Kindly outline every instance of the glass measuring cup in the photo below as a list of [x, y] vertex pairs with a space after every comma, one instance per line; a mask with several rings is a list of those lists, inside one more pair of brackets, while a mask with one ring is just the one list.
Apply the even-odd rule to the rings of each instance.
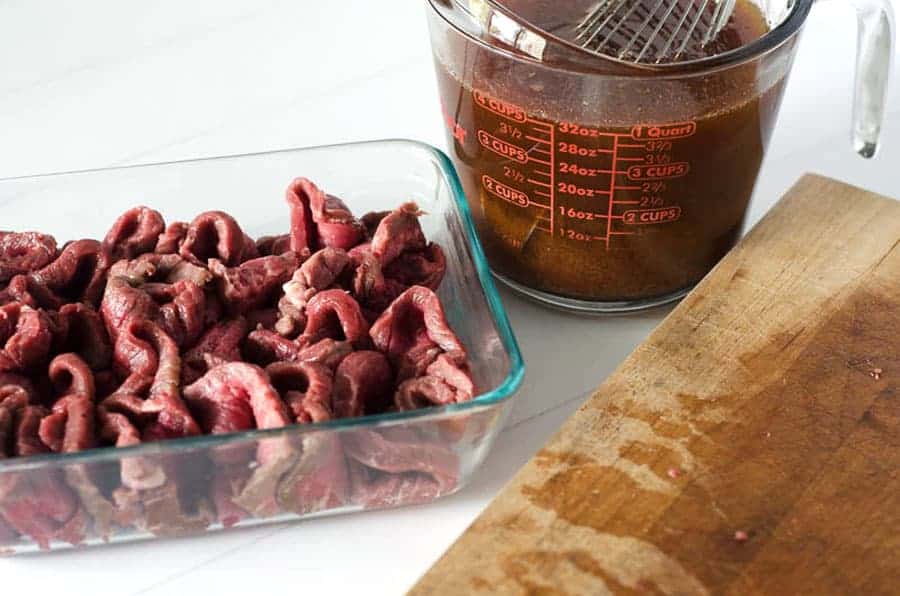
[[[768, 31], [745, 45], [714, 56], [669, 64], [636, 64], [592, 53], [547, 32], [507, 8], [525, 0], [430, 0], [429, 22], [441, 100], [451, 151], [494, 273], [517, 291], [546, 304], [580, 312], [624, 312], [663, 304], [685, 295], [737, 241], [759, 169], [774, 124], [800, 32], [814, 0], [738, 0], [756, 5]], [[853, 125], [854, 149], [867, 158], [875, 153], [882, 120], [893, 41], [892, 16], [888, 0], [857, 0], [860, 29]]]

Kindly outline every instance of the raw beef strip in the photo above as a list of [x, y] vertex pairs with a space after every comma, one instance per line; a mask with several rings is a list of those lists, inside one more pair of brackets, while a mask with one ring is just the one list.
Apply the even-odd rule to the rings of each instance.
[[7, 282], [15, 276], [32, 272], [41, 269], [55, 259], [57, 254], [57, 246], [56, 241], [52, 236], [33, 232], [0, 232], [0, 284]]
[[45, 312], [15, 303], [0, 306], [0, 371], [21, 371], [33, 368], [46, 361], [53, 339], [52, 322]]
[[[292, 422], [288, 409], [270, 383], [266, 373], [259, 367], [245, 363], [226, 363], [213, 368], [197, 381], [184, 389], [184, 396], [205, 433], [218, 434], [246, 430], [284, 427]], [[279, 479], [292, 464], [295, 452], [282, 436], [259, 440], [255, 457], [246, 462], [241, 453], [232, 448], [214, 453], [213, 458], [217, 460], [213, 499], [221, 516], [233, 525], [239, 518], [240, 510], [261, 517], [273, 515], [280, 510], [275, 497]], [[258, 464], [249, 475], [247, 472], [251, 463]]]
[[145, 284], [142, 288], [150, 294], [157, 303], [161, 303], [156, 320], [161, 327], [173, 338], [179, 347], [191, 346], [198, 340], [204, 329], [206, 306], [206, 295], [201, 288], [191, 281], [183, 280], [172, 284]]
[[[345, 505], [349, 495], [349, 477], [339, 438], [326, 431], [300, 434], [301, 450], [296, 462], [280, 481], [278, 491], [278, 500], [283, 508], [302, 514]], [[333, 418], [331, 402], [332, 386], [332, 371], [321, 364], [280, 362], [269, 365], [266, 370], [274, 386], [293, 413], [296, 423], [324, 422]]]
[[362, 241], [365, 235], [365, 228], [352, 214], [341, 199], [325, 193], [307, 178], [297, 178], [289, 185], [286, 196], [291, 212], [291, 249], [299, 253], [306, 249], [311, 252], [324, 247], [333, 247], [348, 250]]
[[427, 242], [418, 220], [422, 213], [415, 203], [410, 202], [402, 205], [381, 220], [372, 238], [371, 247], [373, 253], [383, 265], [389, 264], [404, 252], [409, 251], [419, 251], [425, 249]]
[[291, 238], [290, 234], [285, 234], [274, 236], [264, 236], [257, 239], [256, 243], [257, 251], [261, 256], [278, 255], [291, 250]]
[[273, 331], [264, 329], [258, 329], [253, 331], [248, 335], [243, 347], [244, 358], [259, 365], [265, 365], [279, 361], [297, 361], [302, 347], [295, 341], [285, 338]]
[[210, 259], [209, 264], [210, 271], [217, 276], [219, 296], [232, 314], [243, 314], [273, 304], [275, 299], [283, 284], [287, 282], [300, 264], [300, 260], [296, 253], [288, 252], [281, 255], [262, 257], [244, 262], [236, 267], [228, 267], [217, 259]]
[[340, 439], [333, 431], [312, 431], [300, 435], [301, 449], [293, 464], [280, 481], [278, 488], [278, 502], [285, 509], [302, 515], [309, 513], [338, 507], [349, 504], [351, 493], [349, 472]]
[[402, 253], [395, 259], [384, 267], [384, 276], [401, 284], [405, 287], [420, 285], [435, 290], [439, 287], [446, 270], [446, 259], [443, 251], [439, 245], [430, 243], [426, 248], [420, 251]]
[[97, 307], [103, 294], [106, 273], [112, 262], [108, 253], [97, 240], [84, 239], [68, 243], [55, 260], [41, 269], [30, 274], [29, 290], [42, 306], [56, 308], [66, 302], [82, 301]]
[[333, 409], [336, 418], [347, 418], [384, 412], [390, 403], [393, 380], [393, 373], [387, 358], [379, 352], [371, 351], [359, 351], [348, 355], [337, 367], [334, 377], [334, 387], [332, 395]]
[[385, 277], [382, 266], [379, 260], [371, 251], [371, 247], [367, 245], [364, 249], [351, 251], [351, 255], [356, 268], [352, 285], [353, 294], [364, 309], [368, 320], [374, 321], [401, 293], [407, 289], [402, 283]]
[[189, 227], [189, 223], [177, 221], [170, 224], [163, 233], [159, 235], [154, 252], [161, 254], [178, 254], [181, 245], [185, 238]]
[[433, 291], [422, 286], [413, 286], [396, 299], [371, 327], [370, 335], [376, 347], [390, 358], [397, 369], [399, 382], [422, 375], [441, 353], [445, 353], [460, 367], [465, 367], [467, 359], [465, 349], [448, 324], [439, 298]]
[[112, 346], [102, 319], [97, 311], [91, 306], [81, 303], [71, 303], [63, 306], [59, 311], [60, 332], [57, 334], [55, 351], [60, 353], [71, 352], [78, 354], [95, 371], [107, 368], [111, 362]]
[[351, 342], [356, 347], [365, 347], [369, 342], [368, 334], [369, 330], [369, 325], [362, 313], [359, 305], [351, 295], [344, 290], [334, 289], [320, 292], [312, 297], [306, 307], [307, 323], [300, 340], [303, 345], [311, 345], [325, 338]]
[[429, 500], [451, 491], [458, 485], [459, 473], [459, 458], [455, 453], [432, 440], [420, 436], [415, 430], [399, 427], [391, 427], [379, 430], [357, 429], [343, 438], [346, 456], [367, 469], [360, 470], [354, 466], [353, 487], [354, 501], [366, 507], [381, 507]]
[[341, 341], [329, 338], [326, 338], [303, 348], [297, 353], [296, 360], [302, 362], [308, 362], [321, 364], [331, 369], [335, 369], [353, 350], [352, 344], [348, 341]]
[[[62, 475], [57, 468], [4, 474], [0, 479], [0, 514], [15, 531], [30, 538], [43, 549], [48, 549], [52, 540], [61, 540], [74, 544], [80, 544], [85, 537], [89, 521], [76, 496], [65, 484]], [[38, 432], [41, 421], [48, 413], [42, 406], [30, 405], [15, 411], [15, 426], [14, 455], [22, 457], [46, 453], [50, 450], [40, 439]]]
[[[87, 364], [76, 355], [71, 353], [58, 356], [50, 363], [49, 376], [58, 394], [62, 395], [53, 405], [50, 414], [41, 420], [39, 430], [40, 439], [54, 452], [71, 453], [93, 448], [97, 446], [95, 391], [93, 374]], [[79, 464], [69, 464], [62, 470], [68, 487], [74, 490], [92, 522], [94, 534], [106, 538], [109, 534], [114, 516], [114, 506], [98, 488], [98, 469], [94, 466]]]
[[415, 203], [407, 203], [380, 219], [369, 244], [356, 247], [350, 254], [358, 268], [354, 282], [354, 294], [371, 310], [381, 311], [404, 290], [413, 285], [420, 285], [436, 290], [443, 278], [446, 268], [446, 258], [441, 248], [433, 243], [427, 244], [418, 219], [421, 213]]
[[295, 271], [290, 281], [283, 286], [284, 296], [280, 299], [278, 306], [281, 317], [276, 325], [276, 331], [286, 337], [296, 336], [306, 326], [306, 305], [315, 294], [334, 286], [342, 275], [347, 271], [350, 261], [348, 254], [342, 249], [329, 247], [316, 252]]
[[366, 236], [370, 241], [381, 221], [392, 212], [389, 210], [385, 210], [386, 211], [371, 212], [364, 214], [360, 219], [361, 222], [366, 230]]
[[49, 367], [48, 374], [60, 397], [53, 405], [50, 414], [41, 420], [39, 430], [40, 439], [54, 452], [76, 452], [95, 447], [95, 415], [94, 406], [95, 390], [93, 374], [87, 364], [75, 354], [61, 354], [54, 358]]
[[[114, 520], [121, 527], [132, 527], [161, 536], [195, 533], [204, 529], [212, 522], [213, 516], [203, 501], [193, 504], [183, 503], [179, 493], [179, 486], [196, 473], [197, 465], [192, 465], [189, 458], [194, 454], [187, 454], [183, 457], [147, 455], [121, 459], [121, 485], [113, 491]], [[140, 432], [126, 415], [109, 411], [102, 405], [98, 408], [101, 436], [105, 441], [118, 447], [127, 447], [141, 444]]]
[[326, 338], [310, 345], [302, 345], [296, 341], [285, 338], [273, 331], [263, 329], [254, 331], [249, 334], [244, 344], [243, 354], [248, 360], [264, 365], [279, 361], [298, 362], [312, 362], [322, 364], [333, 370], [349, 354], [353, 351], [353, 345], [348, 341], [340, 341], [330, 338]]
[[[177, 255], [160, 255], [150, 254], [131, 261], [120, 261], [111, 268], [101, 307], [101, 313], [111, 336], [115, 339], [119, 330], [131, 319], [151, 320], [157, 323], [181, 346], [192, 345], [199, 337], [205, 325], [206, 309], [206, 295], [193, 279], [203, 282], [195, 267], [184, 262]], [[179, 280], [172, 283], [150, 282], [158, 276], [170, 280], [177, 276]]]
[[123, 259], [132, 259], [141, 254], [153, 251], [156, 246], [158, 238], [165, 229], [165, 223], [160, 213], [147, 207], [139, 206], [128, 210], [119, 217], [107, 234], [103, 242], [104, 247], [112, 257], [113, 262]]
[[279, 393], [298, 423], [320, 422], [333, 418], [331, 401], [332, 391], [332, 371], [323, 365], [314, 363], [292, 362], [278, 362], [268, 365], [265, 370], [273, 386]]
[[226, 363], [212, 369], [198, 381], [185, 388], [183, 395], [205, 433], [215, 434], [260, 428], [274, 428], [284, 426], [290, 422], [287, 408], [271, 385], [264, 371], [258, 367], [244, 363]]
[[280, 316], [277, 308], [265, 308], [248, 312], [245, 316], [247, 320], [248, 329], [274, 329]]
[[179, 249], [179, 254], [184, 258], [196, 264], [203, 265], [211, 258], [217, 258], [229, 267], [236, 266], [256, 253], [255, 243], [245, 235], [233, 217], [221, 211], [208, 211], [197, 216], [190, 224], [186, 236]]
[[29, 288], [31, 283], [26, 275], [17, 275], [11, 279], [8, 285], [5, 289], [0, 290], [0, 306], [14, 302], [16, 302], [36, 309], [40, 307], [37, 300], [31, 293]]
[[417, 472], [387, 473], [369, 468], [351, 460], [350, 465], [351, 482], [353, 487], [352, 496], [353, 502], [367, 509], [376, 509], [430, 502], [445, 494], [440, 484], [430, 475]]
[[185, 385], [192, 383], [204, 375], [211, 368], [221, 363], [237, 361], [241, 361], [240, 345], [247, 334], [248, 325], [244, 318], [237, 318], [224, 321], [215, 325], [208, 330], [194, 347], [185, 353], [183, 362], [182, 381]]
[[[200, 434], [200, 429], [182, 399], [180, 393], [181, 360], [177, 344], [157, 325], [147, 320], [130, 319], [125, 328], [121, 331], [115, 344], [114, 359], [118, 368], [129, 377], [120, 389], [104, 400], [102, 405], [109, 411], [123, 413], [131, 420], [142, 420], [141, 433], [142, 440], [148, 441], [189, 436]], [[147, 378], [153, 379], [144, 396]]]

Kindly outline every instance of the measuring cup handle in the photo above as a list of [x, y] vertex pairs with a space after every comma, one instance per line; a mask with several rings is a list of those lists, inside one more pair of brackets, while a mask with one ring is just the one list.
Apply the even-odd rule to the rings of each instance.
[[894, 32], [894, 17], [890, 0], [852, 0], [857, 12], [858, 20], [858, 36], [856, 74], [853, 109], [852, 138], [854, 149], [863, 157], [870, 158], [875, 155], [877, 148], [885, 111], [888, 82], [893, 54]]

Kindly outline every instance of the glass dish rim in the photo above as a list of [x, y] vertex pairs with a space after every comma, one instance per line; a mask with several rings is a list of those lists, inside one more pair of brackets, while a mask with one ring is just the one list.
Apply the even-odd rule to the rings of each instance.
[[510, 371], [499, 386], [466, 402], [402, 412], [396, 412], [299, 425], [294, 424], [283, 427], [172, 439], [126, 447], [101, 447], [73, 453], [53, 453], [0, 460], [0, 474], [34, 469], [54, 464], [69, 465], [119, 460], [128, 457], [177, 453], [210, 448], [234, 442], [356, 428], [374, 428], [398, 422], [440, 420], [452, 414], [481, 411], [510, 399], [523, 381], [525, 366], [520, 349], [492, 276], [467, 203], [461, 183], [449, 157], [441, 150], [426, 143], [410, 139], [390, 138], [376, 140], [349, 142], [175, 160], [109, 167], [24, 175], [0, 178], [0, 183], [71, 175], [132, 170], [141, 168], [182, 165], [202, 162], [294, 153], [388, 145], [403, 146], [428, 154], [445, 179], [461, 219], [464, 233], [471, 252], [478, 279], [503, 346], [510, 359]]

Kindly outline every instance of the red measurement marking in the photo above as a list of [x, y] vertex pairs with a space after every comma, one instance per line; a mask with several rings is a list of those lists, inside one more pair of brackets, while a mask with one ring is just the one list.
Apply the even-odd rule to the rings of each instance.
[[619, 137], [615, 136], [613, 143], [612, 164], [612, 168], [614, 172], [610, 177], [610, 181], [608, 207], [607, 220], [606, 219], [607, 229], [607, 233], [605, 239], [605, 246], [608, 251], [609, 249], [612, 229], [613, 201], [615, 196], [616, 166], [618, 154], [618, 147]]
[[530, 135], [525, 135], [526, 139], [541, 143], [548, 143], [549, 145], [549, 139], [535, 137]]
[[473, 96], [476, 102], [488, 110], [517, 122], [527, 122], [527, 115], [523, 109], [513, 104], [490, 97], [478, 91], [473, 91]]
[[529, 178], [527, 180], [532, 183], [541, 186], [549, 188], [552, 188], [551, 185], [545, 182], [540, 181]]
[[661, 179], [664, 178], [674, 178], [684, 176], [690, 171], [690, 165], [686, 162], [678, 162], [676, 163], [661, 165], [646, 165], [632, 166], [628, 168], [627, 173], [628, 178], [632, 180]]
[[477, 136], [481, 145], [487, 149], [503, 157], [509, 158], [521, 163], [526, 163], [529, 157], [525, 149], [513, 144], [498, 138], [483, 130], [478, 130]]
[[543, 191], [537, 190], [533, 192], [537, 195], [552, 199], [553, 198], [551, 194]]
[[631, 137], [636, 140], [655, 139], [670, 139], [683, 138], [691, 136], [696, 132], [696, 123], [692, 121], [660, 125], [636, 125], [631, 130]]
[[482, 175], [482, 181], [483, 187], [490, 193], [506, 201], [521, 207], [527, 207], [530, 202], [528, 195], [521, 191], [512, 188], [487, 175]]
[[442, 100], [441, 103], [441, 110], [447, 127], [451, 132], [452, 136], [461, 144], [465, 144], [465, 139], [468, 131], [461, 126], [451, 115], [447, 110]]
[[654, 209], [639, 209], [626, 211], [623, 215], [624, 223], [631, 225], [649, 225], [665, 223], [678, 220], [681, 216], [681, 208], [676, 206]]
[[[555, 186], [555, 179], [556, 157], [555, 153], [551, 152], [549, 166], [550, 188], [550, 227], [548, 231], [552, 238], [555, 237], [556, 229], [554, 225], [555, 219], [555, 210], [556, 200], [554, 188]], [[551, 124], [547, 129], [547, 133], [550, 138], [549, 145], [552, 149], [554, 145], [555, 133], [555, 128]]]

